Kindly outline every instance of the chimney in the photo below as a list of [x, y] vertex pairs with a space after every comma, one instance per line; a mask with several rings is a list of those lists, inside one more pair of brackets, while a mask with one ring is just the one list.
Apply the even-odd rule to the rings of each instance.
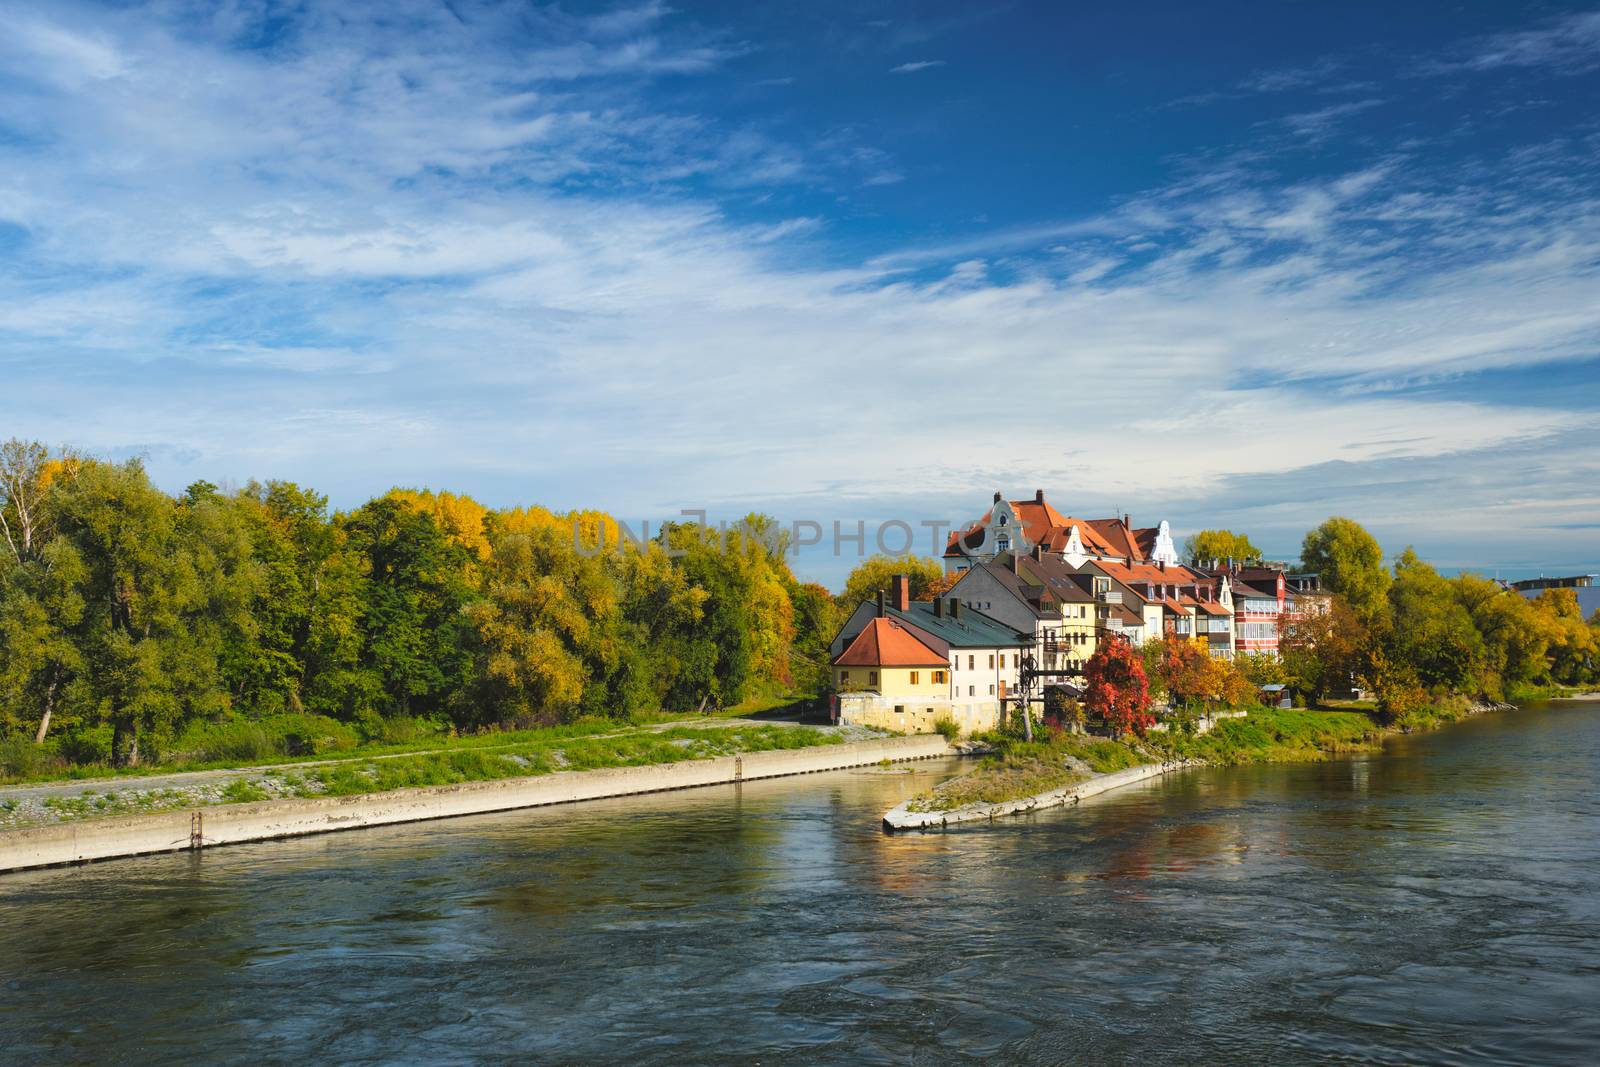
[[1035, 502], [1042, 505], [1045, 501], [1043, 489], [1036, 489], [1035, 498]]
[[1018, 562], [1018, 556], [1016, 552], [1011, 552], [1009, 555], [1009, 568], [1013, 574], [1017, 574], [1019, 565]]
[[945, 613], [944, 608], [945, 601], [943, 597], [936, 596], [933, 601], [934, 617], [943, 619]]
[[1165, 572], [1167, 568], [1167, 564], [1165, 559], [1163, 559], [1158, 562], [1158, 566], [1161, 571]]
[[1131, 531], [1131, 517], [1129, 514], [1125, 513], [1123, 517], [1124, 526]]
[[1038, 543], [1033, 546], [1031, 553], [1032, 558], [1037, 561], [1042, 561], [1044, 557], [1044, 547], [1042, 543]]
[[958, 597], [950, 597], [950, 615], [952, 619], [960, 620], [960, 607], [961, 603]]
[[876, 614], [878, 618], [884, 618], [886, 615], [886, 603], [884, 591], [880, 589], [877, 593], [876, 608]]
[[892, 582], [892, 595], [895, 608], [901, 612], [909, 612], [910, 595], [909, 590], [909, 575], [894, 575]]
[[996, 491], [993, 496], [993, 503], [996, 504], [1000, 503], [1002, 499], [1002, 492]]

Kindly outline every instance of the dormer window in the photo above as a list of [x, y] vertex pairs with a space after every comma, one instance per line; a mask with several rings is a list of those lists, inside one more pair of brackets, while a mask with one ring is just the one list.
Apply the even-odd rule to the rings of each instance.
[[998, 518], [998, 525], [1002, 527], [1006, 526], [1008, 523], [1008, 516], [1001, 514]]

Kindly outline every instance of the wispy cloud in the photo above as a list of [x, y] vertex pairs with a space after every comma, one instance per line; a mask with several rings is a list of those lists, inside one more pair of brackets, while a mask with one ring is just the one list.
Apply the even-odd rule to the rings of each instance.
[[[1163, 507], [1198, 516], [1236, 506], [1284, 529], [1320, 517], [1367, 474], [1396, 479], [1394, 498], [1464, 520], [1516, 480], [1499, 464], [1481, 482], [1450, 476], [1487, 455], [1519, 456], [1523, 496], [1557, 497], [1557, 482], [1600, 466], [1593, 400], [1544, 405], [1442, 391], [1441, 384], [1593, 357], [1600, 330], [1600, 207], [1592, 143], [1550, 136], [1514, 151], [1439, 162], [1380, 146], [1331, 174], [1282, 177], [1304, 141], [1274, 138], [1284, 158], [1238, 158], [1085, 213], [927, 239], [845, 237], [828, 199], [782, 199], [826, 166], [854, 183], [894, 183], [906, 170], [855, 127], [803, 140], [660, 105], [645, 86], [731, 63], [741, 46], [674, 26], [668, 9], [648, 4], [599, 24], [548, 12], [533, 41], [521, 29], [524, 7], [315, 6], [287, 22], [260, 17], [209, 30], [162, 21], [159, 12], [53, 7], [1, 42], [0, 119], [15, 136], [0, 144], [0, 356], [8, 371], [0, 411], [7, 432], [113, 451], [141, 441], [162, 480], [287, 475], [355, 500], [394, 482], [448, 484], [496, 499], [598, 504], [652, 517], [718, 501], [901, 501], [929, 508], [994, 490], [993, 478], [1071, 487], [1087, 501]], [[1375, 99], [1280, 119], [1299, 138], [1316, 138]], [[1084, 412], [1116, 412], [1106, 432], [1063, 433]], [[1571, 503], [1553, 514], [1566, 524], [1594, 522], [1595, 506]], [[975, 458], [972, 429], [996, 428]]]
[[1421, 65], [1420, 73], [1435, 74], [1515, 68], [1540, 68], [1558, 74], [1576, 74], [1600, 68], [1600, 10], [1554, 18], [1536, 28], [1501, 33], [1475, 39], [1457, 48], [1447, 58], [1430, 60]]
[[903, 63], [891, 68], [888, 73], [897, 74], [904, 74], [913, 73], [947, 65], [945, 60], [923, 60]]
[[1290, 132], [1309, 141], [1321, 141], [1326, 139], [1348, 118], [1382, 105], [1383, 100], [1370, 98], [1328, 106], [1311, 111], [1287, 115], [1275, 121]]

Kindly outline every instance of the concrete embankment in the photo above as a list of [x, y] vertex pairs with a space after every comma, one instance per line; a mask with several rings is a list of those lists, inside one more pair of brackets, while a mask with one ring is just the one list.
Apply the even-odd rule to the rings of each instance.
[[914, 800], [896, 807], [886, 814], [883, 821], [887, 830], [939, 829], [949, 825], [992, 820], [1006, 816], [1077, 803], [1083, 799], [1150, 779], [1174, 770], [1197, 765], [1191, 761], [1173, 761], [1139, 766], [1094, 777], [1082, 782], [1045, 793], [998, 803], [969, 805], [945, 811], [911, 811]]
[[182, 850], [367, 827], [811, 773], [955, 754], [940, 735], [917, 735], [799, 749], [774, 750], [668, 764], [565, 773], [341, 797], [290, 799], [179, 810], [154, 815], [84, 820], [0, 833], [0, 872], [167, 851]]

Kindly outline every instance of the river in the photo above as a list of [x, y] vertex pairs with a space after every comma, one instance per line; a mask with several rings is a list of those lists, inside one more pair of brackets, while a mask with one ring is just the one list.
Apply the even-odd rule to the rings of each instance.
[[106, 863], [0, 877], [0, 1062], [230, 1062], [883, 1063], [1127, 1061], [1274, 1062], [1344, 1059], [1593, 1063], [1600, 1042], [1600, 705], [1567, 703], [1483, 717], [1434, 734], [1397, 739], [1383, 756], [1322, 764], [1190, 771], [1051, 813], [943, 834], [885, 836], [877, 825], [884, 810], [957, 768], [954, 762], [865, 770]]

